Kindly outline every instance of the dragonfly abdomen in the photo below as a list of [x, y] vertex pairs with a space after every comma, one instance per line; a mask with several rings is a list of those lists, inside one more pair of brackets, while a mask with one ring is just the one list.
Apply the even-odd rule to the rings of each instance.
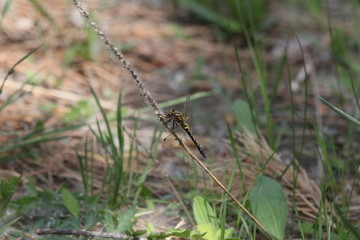
[[192, 140], [203, 157], [206, 158], [206, 155], [203, 149], [199, 143], [195, 138], [190, 129], [187, 123], [182, 119], [177, 118], [177, 120], [178, 122], [187, 133]]

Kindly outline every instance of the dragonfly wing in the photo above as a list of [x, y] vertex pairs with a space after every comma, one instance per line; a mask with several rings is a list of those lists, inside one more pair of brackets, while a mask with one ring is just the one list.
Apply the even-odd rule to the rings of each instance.
[[187, 94], [186, 100], [184, 104], [182, 115], [186, 122], [191, 122], [192, 117], [192, 113], [190, 109], [190, 100], [191, 102], [190, 96], [191, 95]]

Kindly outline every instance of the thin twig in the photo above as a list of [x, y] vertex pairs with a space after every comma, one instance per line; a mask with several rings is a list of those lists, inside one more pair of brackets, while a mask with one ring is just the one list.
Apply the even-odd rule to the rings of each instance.
[[126, 240], [130, 239], [135, 240], [146, 240], [146, 238], [142, 238], [129, 236], [125, 234], [114, 233], [110, 233], [94, 231], [77, 230], [65, 229], [50, 229], [44, 228], [46, 229], [38, 229], [36, 230], [36, 234], [41, 235], [72, 235], [76, 236], [97, 237], [106, 238], [119, 239]]
[[130, 74], [135, 84], [140, 91], [140, 95], [145, 101], [154, 111], [158, 118], [162, 123], [167, 130], [172, 134], [179, 143], [182, 148], [188, 153], [190, 157], [194, 159], [200, 166], [216, 183], [250, 218], [254, 221], [270, 240], [272, 238], [266, 230], [254, 216], [238, 201], [236, 197], [229, 192], [225, 187], [210, 171], [195, 154], [191, 151], [189, 149], [177, 135], [168, 125], [164, 114], [150, 93], [145, 87], [143, 82], [139, 76], [134, 70], [129, 63], [125, 58], [118, 48], [116, 48], [112, 42], [108, 39], [104, 31], [93, 21], [89, 15], [83, 8], [80, 1], [76, 0], [73, 0], [73, 4], [77, 7], [81, 15], [87, 22], [95, 32], [108, 49], [113, 52], [118, 59], [122, 62], [123, 66]]

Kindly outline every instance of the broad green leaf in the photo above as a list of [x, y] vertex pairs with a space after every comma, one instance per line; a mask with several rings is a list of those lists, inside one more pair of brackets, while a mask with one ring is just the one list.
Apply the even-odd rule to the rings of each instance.
[[65, 205], [67, 209], [71, 214], [77, 218], [79, 217], [79, 209], [78, 202], [74, 195], [68, 190], [66, 188], [62, 188], [61, 190], [61, 194]]
[[285, 195], [282, 189], [281, 185], [272, 179], [264, 176], [258, 176], [256, 179], [255, 184], [250, 194], [250, 203], [252, 212], [254, 216], [264, 227], [269, 233], [277, 239], [284, 239], [285, 235], [285, 231], [286, 223], [288, 215], [288, 207]]
[[198, 225], [206, 224], [210, 224], [214, 229], [215, 232], [219, 227], [218, 222], [217, 224], [217, 219], [216, 215], [214, 211], [208, 202], [206, 202], [203, 198], [199, 196], [195, 196], [193, 200], [193, 209], [195, 220]]
[[245, 129], [249, 130], [250, 132], [255, 133], [255, 128], [251, 115], [251, 111], [249, 106], [248, 103], [243, 100], [237, 100], [232, 106], [232, 111], [236, 121], [239, 131], [244, 132]]
[[217, 240], [218, 238], [216, 236], [217, 229], [215, 229], [212, 225], [208, 223], [209, 224], [200, 224], [196, 226], [196, 229], [202, 234], [204, 234], [202, 238], [206, 240]]
[[309, 222], [303, 222], [300, 224], [300, 228], [301, 227], [303, 232], [306, 234], [310, 234], [314, 232], [314, 224]]
[[146, 225], [148, 234], [155, 233], [156, 232], [154, 224], [150, 222], [149, 221]]

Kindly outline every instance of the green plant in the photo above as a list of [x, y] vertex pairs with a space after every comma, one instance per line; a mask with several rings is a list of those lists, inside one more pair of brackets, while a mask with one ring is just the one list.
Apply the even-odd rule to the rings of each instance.
[[8, 12], [11, 6], [13, 1], [11, 0], [6, 0], [6, 1], [3, 6], [2, 9], [0, 19], [0, 27], [2, 26], [3, 20], [6, 15]]
[[287, 201], [284, 193], [280, 184], [273, 180], [267, 177], [259, 175], [256, 179], [255, 183], [251, 192], [250, 193], [250, 203], [253, 214], [271, 235], [280, 240], [285, 239], [285, 229], [287, 221], [288, 214], [288, 210]]
[[262, 0], [245, 0], [241, 1], [233, 0], [220, 1], [202, 0], [190, 1], [192, 0], [177, 0], [181, 5], [194, 13], [201, 18], [205, 20], [215, 24], [220, 27], [228, 31], [237, 33], [238, 32], [243, 32], [247, 29], [251, 29], [250, 31], [253, 33], [261, 28], [264, 22], [266, 11], [266, 1]]
[[74, 217], [78, 218], [79, 216], [79, 206], [78, 202], [76, 198], [67, 188], [64, 187], [61, 189], [61, 193], [64, 204], [67, 209]]
[[17, 186], [19, 183], [21, 179], [21, 177], [13, 177], [6, 181], [4, 181], [0, 179], [0, 213], [1, 215], [4, 214], [4, 211], [13, 195], [15, 191]]
[[344, 118], [351, 122], [359, 127], [360, 127], [360, 121], [350, 115], [338, 108], [333, 105], [327, 101], [323, 98], [319, 96], [317, 96], [322, 102], [334, 111]]
[[[196, 226], [197, 231], [201, 234], [203, 239], [210, 240], [216, 240], [227, 239], [232, 236], [233, 230], [231, 229], [226, 229], [223, 231], [219, 224], [217, 215], [213, 209], [208, 202], [206, 202], [203, 198], [199, 196], [195, 196], [193, 200], [193, 211], [195, 220], [197, 225]], [[220, 236], [223, 234], [223, 237]]]
[[13, 214], [5, 213], [5, 210], [9, 203], [21, 179], [21, 177], [13, 177], [8, 180], [4, 181], [0, 179], [0, 236], [7, 229], [12, 225], [16, 223], [20, 218], [20, 217], [13, 216], [15, 215]]
[[54, 19], [46, 9], [41, 4], [39, 0], [30, 0], [30, 3], [33, 5], [34, 9], [38, 11], [51, 25], [55, 25], [55, 23], [56, 23]]
[[[6, 143], [2, 144], [0, 148], [1, 157], [0, 158], [0, 162], [5, 161], [14, 160], [15, 156], [19, 156], [24, 155], [30, 156], [33, 152], [28, 150], [34, 149], [34, 147], [41, 143], [52, 141], [57, 141], [65, 138], [64, 133], [74, 130], [80, 127], [79, 125], [72, 126], [68, 126], [56, 129], [50, 130], [45, 129], [43, 122], [38, 122], [35, 128], [29, 133], [22, 136], [18, 138], [6, 141]], [[8, 133], [9, 136], [13, 135], [13, 133]]]
[[81, 100], [77, 102], [72, 106], [71, 106], [69, 110], [63, 117], [63, 121], [66, 123], [82, 122], [86, 121], [84, 120], [86, 119], [93, 115], [94, 112], [92, 108], [87, 100]]
[[64, 58], [63, 64], [66, 68], [80, 57], [87, 60], [93, 60], [98, 55], [99, 51], [99, 44], [98, 39], [96, 35], [90, 28], [86, 28], [86, 37], [83, 41], [83, 42], [73, 44], [67, 51]]

